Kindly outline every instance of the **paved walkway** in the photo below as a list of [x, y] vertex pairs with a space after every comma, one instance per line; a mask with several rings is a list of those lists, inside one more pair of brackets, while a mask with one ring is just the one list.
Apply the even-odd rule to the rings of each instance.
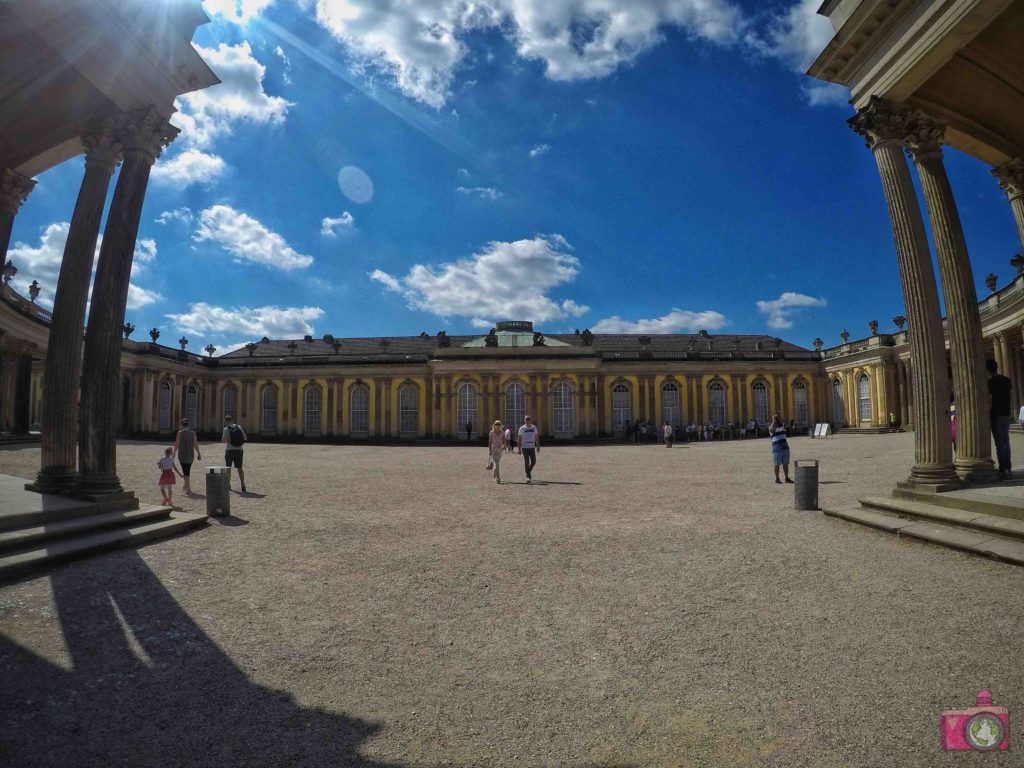
[[[970, 704], [983, 686], [1011, 710], [1017, 743], [1024, 714], [1024, 570], [793, 509], [793, 487], [773, 484], [767, 440], [663, 448], [657, 446], [543, 447], [534, 485], [524, 485], [519, 456], [505, 457], [501, 487], [490, 481], [481, 449], [246, 445], [247, 496], [233, 495], [233, 520], [186, 537], [83, 561], [0, 590], [1, 751], [14, 765], [443, 766], [962, 766], [964, 756], [939, 752], [938, 711]], [[911, 434], [792, 440], [794, 456], [822, 459], [822, 505], [853, 504], [860, 495], [884, 493], [910, 468]], [[163, 445], [127, 443], [119, 447], [119, 469], [144, 504], [158, 502], [156, 461]], [[32, 478], [38, 462], [38, 446], [0, 451], [0, 472]], [[981, 757], [987, 766], [1020, 765], [1019, 752]], [[1023, 437], [1014, 434], [1014, 453], [1024, 458]], [[182, 506], [201, 512], [205, 500], [196, 497]]]

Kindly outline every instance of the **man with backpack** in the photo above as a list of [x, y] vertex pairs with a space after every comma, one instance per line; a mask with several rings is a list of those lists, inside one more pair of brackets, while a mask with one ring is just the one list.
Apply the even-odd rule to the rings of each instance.
[[235, 423], [233, 417], [225, 415], [225, 426], [222, 433], [222, 441], [225, 445], [225, 464], [228, 469], [228, 482], [230, 488], [230, 475], [232, 466], [236, 467], [241, 484], [241, 492], [246, 493], [243, 468], [243, 448], [247, 435], [241, 426]]

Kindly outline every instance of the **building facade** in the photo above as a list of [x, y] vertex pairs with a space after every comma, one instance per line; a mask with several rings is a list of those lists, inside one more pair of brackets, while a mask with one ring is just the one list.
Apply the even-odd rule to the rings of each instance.
[[[468, 423], [475, 439], [496, 419], [515, 425], [530, 413], [548, 438], [567, 440], [623, 436], [628, 423], [713, 424], [724, 438], [752, 420], [763, 426], [776, 411], [799, 427], [827, 421], [835, 429], [887, 429], [893, 416], [902, 428], [913, 429], [915, 412], [910, 383], [908, 328], [879, 334], [875, 322], [870, 336], [811, 351], [769, 336], [740, 336], [705, 333], [669, 335], [542, 334], [524, 322], [508, 322], [485, 336], [420, 335], [411, 337], [266, 339], [225, 355], [200, 355], [156, 343], [123, 339], [118, 393], [119, 432], [124, 436], [149, 437], [174, 434], [182, 417], [205, 434], [218, 434], [225, 415], [233, 415], [256, 440], [466, 440]], [[0, 310], [0, 428], [21, 432], [43, 423], [45, 361], [49, 313], [4, 285]], [[1024, 373], [1021, 332], [1024, 325], [1024, 276], [1019, 276], [981, 302], [987, 352], [1018, 383]]]

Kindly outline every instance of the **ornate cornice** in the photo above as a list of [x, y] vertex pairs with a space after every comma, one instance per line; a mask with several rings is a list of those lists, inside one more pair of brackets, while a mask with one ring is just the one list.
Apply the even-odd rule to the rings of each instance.
[[1015, 158], [991, 170], [992, 175], [996, 178], [1000, 186], [1011, 200], [1024, 196], [1024, 158]]
[[122, 144], [124, 153], [141, 155], [152, 163], [160, 156], [162, 149], [174, 140], [180, 131], [151, 107], [149, 107], [122, 114], [117, 130], [117, 136]]
[[10, 169], [3, 169], [0, 173], [0, 209], [12, 215], [16, 214], [21, 205], [35, 186], [35, 181]]
[[847, 123], [853, 131], [866, 138], [866, 145], [870, 148], [883, 141], [890, 140], [903, 141], [908, 131], [908, 122], [911, 116], [911, 110], [904, 105], [873, 95], [867, 105], [859, 109], [856, 115], [848, 119]]

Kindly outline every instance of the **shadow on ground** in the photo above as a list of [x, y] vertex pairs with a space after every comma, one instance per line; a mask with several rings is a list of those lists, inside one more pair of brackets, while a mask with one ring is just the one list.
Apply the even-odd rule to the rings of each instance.
[[381, 763], [361, 757], [357, 748], [380, 727], [374, 723], [299, 705], [288, 695], [253, 683], [186, 613], [135, 552], [118, 561], [116, 573], [71, 567], [57, 570], [50, 576], [61, 631], [72, 663], [69, 671], [0, 636], [0, 671], [3, 681], [3, 703], [0, 707], [0, 764], [12, 766], [54, 767], [129, 766], [352, 766], [360, 768], [399, 768], [397, 763]]

